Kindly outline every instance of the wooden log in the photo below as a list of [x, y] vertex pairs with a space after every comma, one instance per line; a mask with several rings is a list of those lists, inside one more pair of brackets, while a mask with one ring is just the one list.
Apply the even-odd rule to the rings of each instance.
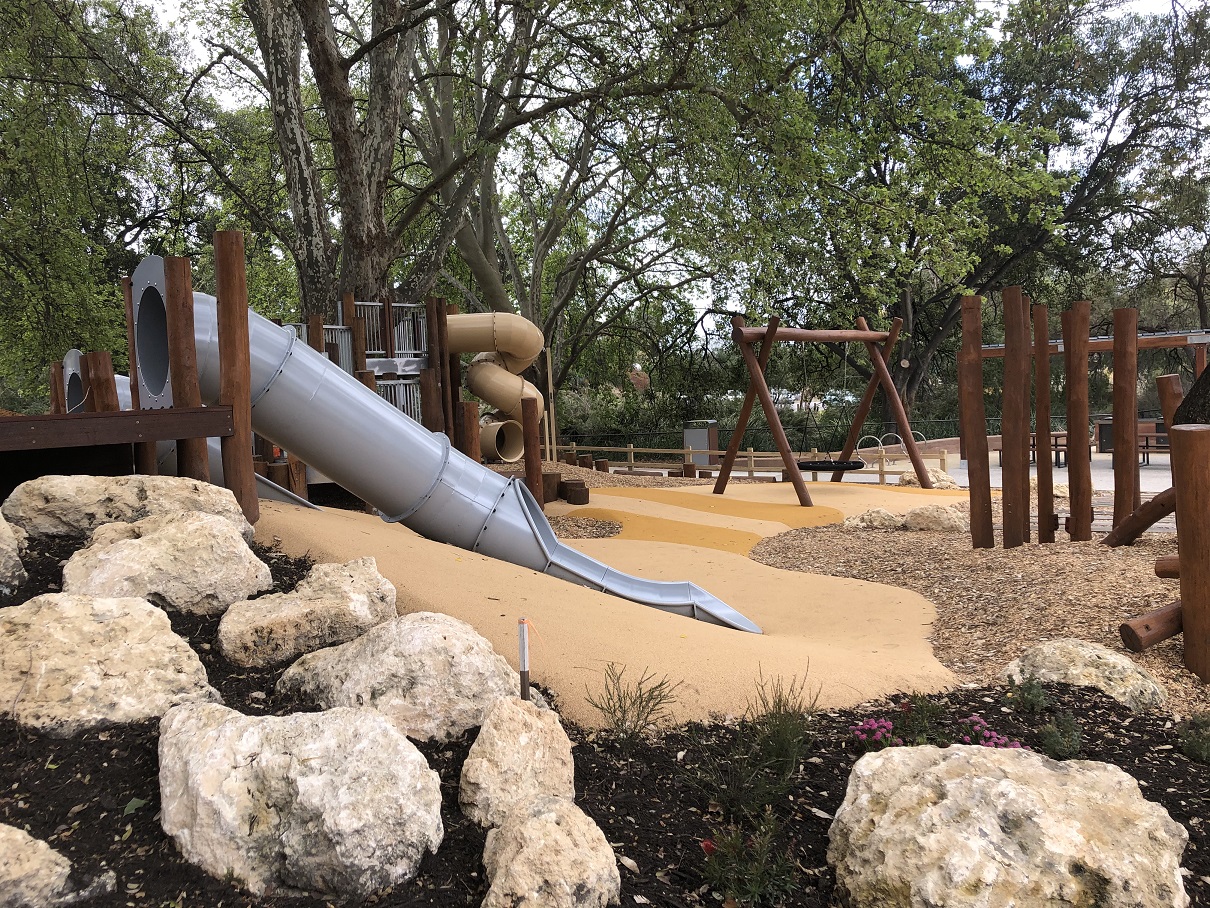
[[1035, 304], [1032, 308], [1034, 335], [1035, 394], [1036, 462], [1038, 485], [1038, 543], [1054, 543], [1057, 519], [1054, 506], [1053, 487], [1053, 468], [1050, 427], [1051, 383], [1050, 358], [1047, 352], [1049, 341], [1048, 307]]
[[1071, 541], [1089, 541], [1092, 537], [1093, 508], [1092, 504], [1091, 451], [1089, 437], [1088, 342], [1091, 304], [1087, 301], [1078, 301], [1062, 316], [1064, 344], [1066, 355], [1065, 375], [1068, 436], [1068, 468], [1071, 516], [1068, 520]]
[[687, 462], [681, 465], [681, 474], [683, 478], [697, 478], [697, 465], [692, 462]]
[[585, 505], [590, 503], [590, 490], [586, 487], [580, 488], [567, 488], [562, 498], [569, 504], [576, 505]]
[[374, 370], [367, 370], [363, 369], [356, 372], [355, 377], [365, 386], [372, 391], [377, 392], [377, 378]]
[[353, 366], [354, 373], [366, 370], [367, 366], [366, 339], [366, 322], [364, 318], [355, 316], [351, 324], [351, 339]]
[[1024, 474], [1024, 506], [1021, 513], [1022, 525], [1022, 538], [1025, 543], [1031, 542], [1031, 515], [1032, 499], [1030, 489], [1031, 459], [1031, 437], [1030, 418], [1033, 387], [1032, 376], [1032, 336], [1030, 324], [1030, 301], [1028, 295], [1021, 291], [1020, 302], [1022, 316], [1020, 322], [1020, 343], [1025, 361], [1022, 392], [1024, 398], [1025, 430], [1018, 437], [1018, 459]]
[[[463, 447], [463, 453], [475, 462], [481, 462], [482, 458], [480, 438], [479, 405], [476, 401], [460, 401]], [[553, 500], [554, 496], [544, 496], [543, 501]]]
[[[716, 482], [713, 488], [713, 494], [724, 494], [756, 399], [755, 385], [750, 381], [727, 448], [720, 466]], [[772, 341], [765, 341], [762, 345], [758, 361], [762, 375], [767, 366], [773, 347]], [[775, 335], [781, 320], [778, 316], [772, 316], [767, 328]], [[732, 319], [733, 330], [744, 327], [744, 318], [735, 315]]]
[[354, 319], [356, 318], [355, 296], [351, 291], [347, 291], [342, 294], [341, 305], [342, 325], [352, 327]]
[[595, 470], [599, 472], [608, 473], [610, 472], [610, 462], [608, 458], [602, 458], [600, 459], [595, 459], [593, 465]]
[[1023, 436], [1028, 447], [1029, 423], [1028, 385], [1029, 381], [1029, 350], [1023, 342], [1025, 335], [1025, 312], [1020, 286], [1008, 286], [1003, 289], [1002, 301], [1004, 314], [1005, 358], [1003, 385], [1002, 446], [1003, 548], [1008, 549], [1023, 545], [1029, 518], [1029, 458], [1021, 459]]
[[268, 478], [268, 463], [260, 457], [254, 457], [253, 462], [254, 471], [257, 475]]
[[117, 393], [115, 376], [111, 355], [108, 351], [94, 351], [84, 355], [81, 360], [81, 367], [87, 373], [93, 412], [117, 412], [121, 409]]
[[245, 249], [242, 231], [217, 231], [213, 238], [217, 295], [217, 318], [220, 367], [219, 404], [232, 407], [234, 433], [220, 441], [225, 486], [232, 491], [249, 523], [255, 524], [259, 518], [259, 507], [255, 478], [251, 418], [251, 379]]
[[1138, 653], [1155, 644], [1181, 633], [1183, 628], [1183, 613], [1181, 602], [1178, 600], [1160, 608], [1125, 622], [1118, 628], [1124, 645], [1128, 650]]
[[[381, 337], [384, 350], [384, 357], [393, 358], [396, 353], [394, 326], [391, 299], [383, 297], [379, 311]], [[430, 327], [430, 349], [432, 349], [431, 332], [436, 327]]]
[[753, 327], [740, 327], [738, 338], [748, 343], [763, 342], [771, 337], [774, 342], [785, 341], [820, 343], [845, 343], [849, 342], [868, 343], [883, 343], [889, 338], [889, 332], [864, 329], [805, 329], [789, 327], [774, 327], [771, 320], [769, 325], [763, 328]]
[[290, 483], [290, 471], [288, 463], [283, 462], [272, 462], [267, 465], [267, 474], [269, 480], [279, 486], [288, 490]]
[[307, 465], [293, 454], [287, 453], [287, 460], [288, 490], [304, 499], [308, 499]]
[[1175, 490], [1171, 487], [1143, 504], [1117, 525], [1101, 540], [1102, 544], [1113, 547], [1131, 544], [1156, 523], [1174, 513], [1176, 504]]
[[[800, 505], [804, 507], [812, 507], [813, 503], [790, 447], [758, 359], [750, 343], [740, 340], [739, 347], [749, 374], [751, 383], [755, 388], [776, 447], [790, 476]], [[876, 365], [880, 363], [885, 368], [880, 356], [874, 355]]]
[[1169, 428], [1176, 423], [1176, 412], [1184, 397], [1183, 387], [1180, 376], [1176, 374], [1167, 374], [1156, 377], [1156, 385], [1165, 426]]
[[430, 367], [420, 371], [421, 421], [425, 428], [433, 432], [444, 432], [444, 418], [442, 409], [441, 394], [438, 373], [437, 369]]
[[[190, 261], [183, 257], [166, 257], [164, 261], [166, 289], [165, 303], [173, 406], [191, 408], [202, 406], [198, 375], [195, 341], [193, 299]], [[209, 482], [208, 450], [206, 438], [182, 438], [177, 440], [177, 474], [181, 476]]]
[[542, 476], [542, 461], [540, 424], [541, 416], [538, 400], [526, 396], [521, 402], [524, 449], [524, 463], [527, 486], [541, 508], [544, 504], [544, 490]]
[[338, 342], [325, 342], [324, 348], [324, 352], [327, 357], [334, 365], [341, 366], [340, 357], [340, 348]]
[[51, 362], [49, 369], [50, 401], [49, 414], [63, 414], [67, 412], [66, 395], [63, 366], [61, 361]]
[[590, 454], [581, 454], [577, 456], [577, 466], [587, 469], [593, 469], [594, 457]]
[[550, 502], [556, 501], [559, 497], [558, 489], [562, 476], [560, 473], [552, 472], [543, 472], [542, 476], [543, 486], [543, 501]]
[[[862, 397], [854, 414], [850, 428], [840, 454], [837, 460], [842, 462], [850, 460], [861, 436], [865, 421], [871, 409], [875, 395], [880, 386], [879, 377], [876, 373], [871, 375]], [[896, 318], [893, 322], [886, 341], [883, 345], [881, 355], [885, 362], [889, 362], [890, 355], [899, 337], [903, 322], [902, 318]], [[838, 470], [833, 472], [830, 482], [842, 482], [845, 472]]]
[[1157, 577], [1169, 579], [1179, 579], [1180, 575], [1180, 564], [1179, 555], [1157, 556], [1154, 568], [1155, 573]]
[[324, 321], [322, 315], [313, 315], [308, 318], [307, 327], [307, 339], [308, 345], [317, 352], [326, 355], [326, 346], [324, 336]]
[[1114, 339], [1113, 364], [1113, 423], [1114, 441], [1112, 457], [1114, 472], [1114, 501], [1113, 526], [1127, 519], [1139, 505], [1140, 489], [1138, 443], [1137, 377], [1137, 346], [1138, 310], [1131, 308], [1113, 309]]
[[983, 358], [978, 354], [983, 340], [983, 297], [962, 297], [962, 346], [958, 356], [958, 395], [961, 399], [962, 436], [967, 448], [967, 477], [970, 488], [970, 543], [975, 548], [993, 548], [997, 544], [991, 517], [991, 462], [987, 453], [987, 419], [984, 401]]
[[1210, 461], [1210, 425], [1175, 425], [1169, 431], [1177, 505], [1177, 531], [1180, 566], [1180, 588], [1183, 607], [1184, 647], [1184, 665], [1204, 682], [1210, 681], [1210, 471], [1205, 467]]

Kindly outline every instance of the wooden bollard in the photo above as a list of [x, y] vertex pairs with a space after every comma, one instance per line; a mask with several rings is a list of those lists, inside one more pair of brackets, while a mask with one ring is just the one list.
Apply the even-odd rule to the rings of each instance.
[[63, 414], [67, 412], [66, 395], [63, 366], [61, 361], [51, 362], [49, 369], [50, 401], [49, 413], [54, 414]]
[[525, 482], [527, 487], [541, 508], [544, 504], [544, 490], [542, 476], [541, 436], [540, 427], [540, 412], [538, 400], [526, 396], [521, 402], [524, 451]]
[[1161, 556], [1157, 557], [1154, 568], [1155, 573], [1157, 577], [1171, 579], [1176, 579], [1180, 577], [1180, 559], [1179, 555], [1172, 555], [1170, 556]]
[[372, 370], [359, 370], [355, 372], [355, 377], [366, 387], [372, 391], [377, 392], [377, 380], [376, 373]]
[[[458, 401], [461, 409], [461, 419], [463, 446], [463, 452], [467, 457], [476, 462], [481, 462], [482, 458], [481, 449], [479, 416], [479, 404], [474, 401]], [[551, 500], [545, 496], [543, 500]]]
[[995, 546], [990, 485], [990, 468], [984, 397], [984, 383], [981, 351], [982, 339], [981, 296], [967, 296], [962, 298], [962, 343], [959, 362], [959, 394], [966, 445], [970, 494], [972, 544], [974, 548], [991, 548]]
[[[166, 307], [170, 370], [174, 408], [193, 408], [202, 406], [198, 376], [195, 340], [193, 299], [190, 260], [183, 257], [166, 257], [164, 261], [166, 289], [165, 309]], [[208, 482], [210, 478], [207, 439], [203, 438], [177, 439], [177, 472], [179, 476]]]
[[1129, 517], [1139, 503], [1138, 415], [1137, 408], [1137, 346], [1138, 310], [1131, 308], [1113, 309], [1113, 434], [1114, 502], [1113, 525], [1116, 526]]
[[1027, 344], [1028, 318], [1019, 286], [1007, 286], [1003, 291], [1005, 348], [1003, 390], [1002, 447], [1003, 547], [1007, 549], [1019, 546], [1028, 539], [1030, 513], [1028, 453], [1023, 460], [1021, 441], [1024, 436], [1028, 452], [1029, 420], [1029, 348]]
[[599, 472], [610, 473], [610, 461], [606, 458], [594, 460], [594, 469]]
[[582, 468], [589, 469], [593, 469], [594, 459], [591, 454], [583, 454], [577, 456], [577, 465]]
[[554, 472], [543, 472], [542, 476], [543, 492], [543, 499], [547, 502], [552, 502], [558, 500], [559, 496], [559, 486], [562, 479], [562, 474]]
[[288, 483], [288, 490], [304, 499], [308, 499], [307, 465], [293, 454], [287, 453]]
[[439, 376], [438, 370], [434, 368], [427, 368], [420, 371], [421, 422], [423, 426], [431, 432], [444, 432], [445, 427]]
[[307, 327], [307, 336], [308, 346], [320, 353], [326, 355], [326, 347], [324, 337], [324, 321], [322, 316], [318, 315], [313, 315], [308, 318]]
[[279, 486], [288, 490], [290, 483], [290, 472], [288, 463], [284, 462], [273, 462], [267, 464], [267, 476], [269, 480]]
[[251, 419], [251, 377], [244, 235], [238, 231], [218, 231], [213, 236], [217, 293], [217, 317], [219, 352], [221, 365], [219, 403], [232, 408], [233, 435], [221, 439], [221, 454], [225, 486], [233, 493], [249, 523], [255, 524], [259, 518], [259, 506], [252, 458], [253, 450]]
[[692, 462], [687, 462], [682, 464], [681, 470], [683, 478], [697, 478], [697, 465]]
[[1062, 317], [1066, 365], [1065, 372], [1068, 437], [1068, 468], [1071, 516], [1067, 519], [1071, 541], [1089, 541], [1092, 537], [1093, 508], [1092, 503], [1091, 452], [1088, 435], [1089, 423], [1088, 360], [1089, 329], [1091, 305], [1089, 301], [1077, 301]]
[[1053, 494], [1053, 464], [1051, 458], [1050, 407], [1051, 399], [1048, 307], [1035, 304], [1032, 308], [1034, 332], [1036, 456], [1036, 465], [1038, 485], [1038, 539], [1040, 543], [1055, 543], [1055, 529], [1057, 525]]
[[1169, 429], [1174, 482], [1177, 502], [1177, 529], [1184, 636], [1184, 665], [1203, 681], [1210, 681], [1210, 472], [1205, 468], [1210, 461], [1210, 425], [1181, 425]]
[[1179, 600], [1161, 608], [1125, 622], [1119, 628], [1120, 635], [1125, 647], [1132, 652], [1143, 652], [1146, 648], [1181, 633], [1183, 629], [1183, 609]]
[[91, 405], [89, 409], [95, 412], [116, 412], [120, 409], [111, 355], [108, 351], [93, 351], [82, 356], [81, 365], [86, 373], [91, 394]]

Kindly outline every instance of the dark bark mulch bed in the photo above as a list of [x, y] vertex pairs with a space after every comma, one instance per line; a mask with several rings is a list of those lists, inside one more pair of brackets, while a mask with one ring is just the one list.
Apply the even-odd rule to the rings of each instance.
[[[850, 727], [869, 717], [903, 717], [905, 706], [923, 713], [928, 705], [933, 727], [945, 729], [971, 714], [980, 714], [997, 733], [1041, 750], [1040, 727], [1062, 711], [1075, 715], [1083, 729], [1079, 757], [1117, 764], [1141, 783], [1145, 796], [1163, 805], [1191, 834], [1184, 857], [1185, 883], [1194, 905], [1210, 905], [1210, 849], [1203, 824], [1210, 798], [1210, 770], [1180, 754], [1175, 726], [1165, 715], [1136, 715], [1095, 691], [1047, 685], [1048, 706], [1038, 715], [1025, 714], [1002, 688], [966, 688], [909, 702], [908, 697], [857, 711], [828, 711], [815, 714], [799, 769], [770, 806], [780, 825], [775, 848], [782, 862], [779, 873], [793, 889], [783, 902], [791, 906], [832, 906], [834, 878], [825, 864], [829, 821], [843, 799], [849, 769], [861, 753]], [[72, 859], [84, 877], [112, 868], [118, 876], [118, 892], [90, 903], [99, 906], [241, 906], [278, 902], [301, 908], [331, 904], [324, 898], [258, 899], [185, 863], [158, 824], [157, 723], [148, 722], [62, 740], [27, 732], [8, 719], [0, 719], [0, 821], [25, 828]], [[723, 897], [706, 883], [704, 840], [717, 841], [726, 825], [726, 797], [702, 778], [744, 765], [754, 732], [744, 723], [691, 726], [627, 745], [603, 733], [568, 728], [575, 745], [577, 803], [598, 822], [616, 852], [639, 868], [622, 867], [622, 905], [717, 906]], [[385, 906], [478, 906], [487, 892], [481, 857], [485, 833], [462, 817], [456, 804], [459, 772], [474, 735], [450, 743], [420, 747], [443, 781], [445, 839], [439, 854], [427, 857], [417, 878], [370, 901]], [[273, 692], [280, 670], [238, 671], [213, 650], [217, 619], [174, 619], [174, 627], [194, 645], [227, 705], [249, 714], [284, 714], [298, 709]], [[57, 589], [63, 560], [74, 546], [60, 544], [29, 553], [27, 596]], [[277, 590], [291, 589], [310, 564], [262, 549], [257, 551], [272, 567]]]

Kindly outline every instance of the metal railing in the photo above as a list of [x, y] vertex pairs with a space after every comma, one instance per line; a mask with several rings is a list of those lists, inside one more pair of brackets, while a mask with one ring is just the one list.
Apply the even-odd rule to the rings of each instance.
[[[354, 371], [352, 344], [352, 331], [350, 327], [335, 325], [324, 325], [323, 332], [324, 345], [333, 344], [337, 347], [337, 362], [338, 367], [352, 375]], [[291, 323], [285, 326], [292, 328], [302, 342], [310, 345], [308, 326], [304, 323]]]
[[[424, 356], [427, 351], [427, 315], [424, 306], [392, 304], [391, 315], [393, 324], [394, 356], [403, 358]], [[383, 331], [382, 302], [356, 302], [355, 315], [364, 319], [366, 328], [366, 353], [368, 357], [386, 357], [388, 353]]]
[[407, 379], [384, 380], [380, 379], [377, 384], [377, 391], [380, 396], [415, 420], [420, 422], [421, 416], [421, 404], [420, 383], [418, 378], [405, 378]]

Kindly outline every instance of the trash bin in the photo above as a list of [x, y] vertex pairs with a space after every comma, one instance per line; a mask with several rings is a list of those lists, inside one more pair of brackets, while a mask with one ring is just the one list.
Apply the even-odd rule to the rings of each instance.
[[[718, 451], [718, 434], [717, 421], [712, 419], [686, 421], [683, 426], [683, 446], [689, 449], [705, 451]], [[691, 455], [691, 461], [698, 466], [706, 466], [719, 463], [719, 455], [703, 453]]]

